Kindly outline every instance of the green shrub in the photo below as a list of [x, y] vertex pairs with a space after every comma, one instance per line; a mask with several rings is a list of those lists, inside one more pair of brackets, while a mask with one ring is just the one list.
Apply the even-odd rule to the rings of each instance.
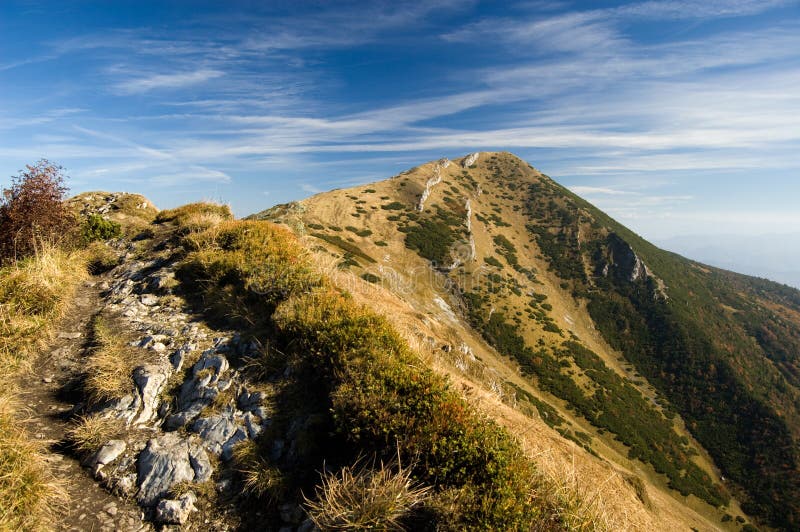
[[420, 256], [440, 265], [444, 264], [448, 262], [450, 249], [455, 241], [456, 235], [448, 224], [436, 219], [424, 219], [408, 228], [405, 240], [406, 247], [416, 251]]
[[376, 283], [380, 283], [381, 279], [379, 276], [366, 272], [368, 273], [362, 273], [361, 278], [368, 282], [375, 284]]
[[347, 241], [336, 235], [330, 235], [323, 233], [313, 233], [310, 235], [318, 238], [338, 247], [348, 253], [364, 260], [369, 263], [374, 263], [377, 261], [364, 252], [357, 246]]
[[502, 263], [493, 256], [486, 256], [488, 257], [484, 257], [484, 262], [492, 266], [494, 266], [498, 268], [502, 268], [503, 267]]
[[102, 240], [107, 240], [120, 237], [122, 233], [122, 226], [118, 223], [104, 218], [98, 214], [90, 214], [84, 221], [80, 229], [82, 240], [86, 243]]
[[461, 490], [462, 496], [458, 513], [464, 524], [502, 528], [520, 526], [536, 517], [529, 488], [534, 470], [505, 431], [492, 422], [480, 417], [436, 374], [414, 364], [415, 358], [404, 342], [383, 318], [353, 303], [349, 297], [332, 291], [318, 291], [294, 298], [278, 309], [276, 320], [283, 336], [293, 339], [294, 348], [305, 355], [330, 392], [334, 422], [338, 433], [364, 451], [390, 457], [398, 448], [405, 460], [416, 458], [420, 464], [415, 470], [415, 477], [440, 489], [451, 488]]
[[368, 229], [363, 229], [361, 230], [355, 227], [351, 226], [347, 226], [345, 229], [356, 234], [357, 236], [364, 237], [370, 236], [372, 233], [372, 231]]

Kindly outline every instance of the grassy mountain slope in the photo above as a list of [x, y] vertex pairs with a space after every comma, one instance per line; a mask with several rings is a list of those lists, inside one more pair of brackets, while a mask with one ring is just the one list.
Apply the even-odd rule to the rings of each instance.
[[288, 224], [305, 239], [318, 261], [365, 293], [362, 300], [389, 316], [407, 337], [429, 351], [432, 362], [480, 399], [480, 403], [522, 437], [536, 425], [536, 438], [526, 437], [532, 447], [551, 441], [550, 450], [569, 442], [587, 470], [612, 472], [637, 487], [641, 499], [640, 522], [675, 523], [703, 528], [726, 526], [725, 514], [738, 514], [738, 496], [745, 500], [745, 510], [785, 528], [798, 526], [798, 347], [800, 336], [800, 293], [779, 285], [709, 268], [657, 249], [510, 153], [482, 153], [476, 157], [428, 163], [383, 182], [324, 194], [254, 215]]

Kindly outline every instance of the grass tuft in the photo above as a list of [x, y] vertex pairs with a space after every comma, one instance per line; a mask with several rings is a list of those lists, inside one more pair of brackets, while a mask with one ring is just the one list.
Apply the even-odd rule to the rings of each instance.
[[88, 415], [79, 417], [68, 431], [66, 437], [76, 451], [80, 454], [85, 456], [95, 452], [106, 443], [121, 433], [124, 429], [124, 424], [121, 420], [114, 418], [102, 417], [98, 415]]
[[145, 352], [130, 346], [127, 340], [127, 335], [111, 317], [99, 315], [92, 320], [91, 327], [92, 348], [86, 362], [84, 389], [87, 393], [91, 402], [96, 403], [118, 399], [131, 392], [133, 386], [132, 375], [134, 368], [148, 361], [142, 356]]
[[321, 485], [317, 487], [315, 500], [306, 498], [305, 505], [310, 517], [316, 526], [323, 530], [403, 530], [403, 519], [407, 517], [414, 508], [423, 504], [431, 491], [430, 487], [420, 485], [412, 480], [412, 468], [404, 468], [399, 462], [386, 464], [382, 462], [376, 467], [374, 463], [370, 466], [361, 458], [352, 465], [342, 468], [338, 473], [323, 475]]
[[274, 502], [282, 500], [287, 490], [287, 483], [284, 474], [261, 455], [257, 444], [250, 439], [236, 447], [234, 454], [236, 463], [239, 464], [239, 472], [242, 477], [245, 491], [253, 496], [265, 498], [269, 501]]

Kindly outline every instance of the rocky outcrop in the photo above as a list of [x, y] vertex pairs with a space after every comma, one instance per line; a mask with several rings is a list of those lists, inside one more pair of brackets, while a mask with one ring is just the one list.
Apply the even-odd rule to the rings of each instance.
[[480, 155], [480, 152], [476, 152], [466, 156], [462, 161], [462, 165], [464, 168], [468, 168], [476, 163]]
[[140, 454], [137, 461], [137, 484], [139, 488], [137, 499], [144, 506], [153, 506], [168, 493], [173, 486], [186, 481], [202, 482], [210, 478], [212, 470], [208, 456], [198, 440], [185, 438], [176, 433], [166, 433], [156, 438], [149, 440], [146, 447]]
[[474, 237], [472, 230], [472, 225], [471, 221], [472, 215], [472, 211], [471, 202], [469, 198], [465, 202], [466, 218], [465, 224], [467, 229], [469, 241], [470, 250], [470, 254], [468, 258], [469, 261], [474, 261], [476, 257], [476, 245]]
[[427, 181], [424, 189], [417, 206], [417, 210], [421, 212], [424, 210], [425, 203], [430, 195], [432, 188], [442, 181], [441, 173], [442, 165], [438, 161], [434, 166], [433, 174]]
[[[242, 341], [238, 333], [210, 329], [181, 307], [181, 300], [170, 294], [174, 276], [174, 266], [165, 260], [142, 261], [131, 260], [111, 272], [113, 280], [103, 287], [104, 312], [118, 317], [122, 326], [138, 335], [131, 343], [131, 348], [141, 350], [143, 363], [131, 370], [131, 392], [121, 398], [81, 413], [122, 421], [127, 428], [123, 435], [105, 442], [84, 463], [98, 479], [113, 490], [135, 498], [158, 521], [168, 524], [184, 524], [194, 508], [195, 496], [167, 499], [170, 490], [180, 483], [205, 482], [212, 478], [215, 467], [221, 467], [230, 459], [237, 444], [258, 436], [269, 421], [269, 412], [264, 406], [266, 395], [247, 383], [231, 362], [255, 354], [256, 346]], [[222, 461], [212, 460], [217, 455]]]
[[166, 524], [183, 525], [188, 521], [190, 513], [197, 510], [194, 505], [197, 499], [194, 493], [190, 492], [183, 495], [176, 500], [171, 500], [163, 499], [157, 504], [155, 518], [157, 522]]
[[615, 233], [611, 233], [606, 240], [605, 250], [600, 263], [599, 272], [603, 277], [611, 277], [618, 280], [630, 283], [652, 281], [654, 288], [654, 298], [667, 298], [666, 287], [662, 280], [655, 276], [641, 258], [635, 252], [629, 244]]

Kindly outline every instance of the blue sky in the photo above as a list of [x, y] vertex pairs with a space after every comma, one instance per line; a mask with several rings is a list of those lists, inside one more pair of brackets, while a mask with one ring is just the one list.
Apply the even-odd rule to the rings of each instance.
[[319, 191], [382, 179], [425, 160], [483, 150], [511, 150], [647, 237], [657, 240], [687, 234], [747, 234], [800, 232], [800, 2], [787, 0], [653, 0], [627, 3], [538, 1], [488, 2], [454, 0], [349, 2], [54, 1], [2, 0], [0, 8], [0, 185], [27, 163], [46, 157], [67, 167], [73, 192], [96, 189], [143, 192], [162, 208], [204, 198], [229, 202], [240, 216]]

